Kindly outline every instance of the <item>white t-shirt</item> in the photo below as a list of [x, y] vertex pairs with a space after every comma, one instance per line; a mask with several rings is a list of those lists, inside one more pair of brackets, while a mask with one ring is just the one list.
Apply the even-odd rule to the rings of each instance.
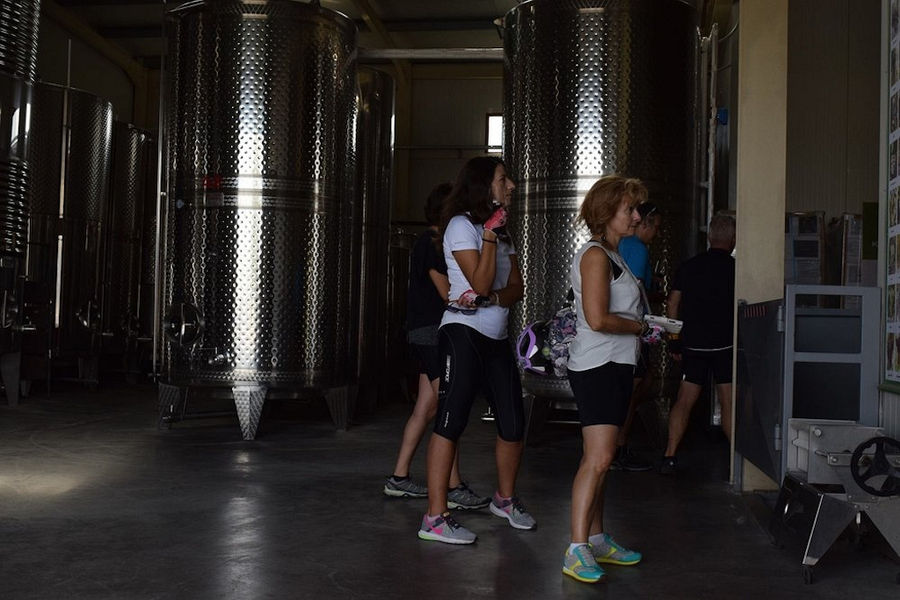
[[589, 241], [575, 254], [570, 274], [575, 299], [576, 321], [576, 335], [569, 347], [568, 368], [574, 371], [583, 371], [598, 367], [609, 362], [623, 364], [636, 365], [639, 348], [638, 336], [631, 334], [617, 334], [594, 331], [588, 325], [584, 316], [582, 297], [582, 282], [580, 264], [585, 252], [592, 247], [597, 247], [603, 250], [622, 272], [618, 277], [610, 282], [609, 313], [628, 319], [638, 321], [640, 317], [642, 298], [638, 281], [630, 271], [622, 258], [617, 253], [609, 251], [597, 242]]
[[[481, 253], [483, 242], [483, 226], [472, 223], [467, 215], [457, 215], [451, 219], [444, 233], [443, 248], [450, 288], [449, 299], [456, 300], [466, 291], [472, 288], [455, 259], [452, 252], [463, 250], [476, 250]], [[460, 323], [473, 328], [487, 337], [494, 339], [507, 339], [508, 308], [495, 305], [478, 308], [475, 313], [469, 315], [445, 310], [440, 326], [450, 323]], [[504, 288], [507, 284], [511, 270], [510, 256], [516, 253], [511, 243], [498, 241], [495, 277], [491, 286], [492, 290]]]

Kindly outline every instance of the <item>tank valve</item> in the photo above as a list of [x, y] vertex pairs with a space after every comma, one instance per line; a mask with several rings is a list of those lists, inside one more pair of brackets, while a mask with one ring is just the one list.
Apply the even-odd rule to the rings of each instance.
[[204, 319], [197, 308], [189, 304], [179, 303], [169, 307], [163, 326], [164, 332], [168, 339], [183, 346], [191, 345], [200, 339], [204, 325]]
[[91, 330], [99, 330], [101, 324], [100, 321], [100, 312], [98, 304], [95, 300], [90, 300], [81, 306], [76, 312], [76, 317], [79, 323], [84, 327]]

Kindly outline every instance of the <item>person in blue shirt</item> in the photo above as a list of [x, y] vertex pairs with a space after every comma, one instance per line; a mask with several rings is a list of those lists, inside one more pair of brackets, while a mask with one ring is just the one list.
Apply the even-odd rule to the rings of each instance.
[[634, 235], [623, 238], [620, 242], [620, 253], [631, 271], [641, 282], [648, 293], [654, 289], [653, 278], [653, 271], [651, 266], [648, 246], [657, 235], [661, 222], [661, 215], [654, 204], [650, 202], [643, 202], [637, 209], [641, 217], [641, 221], [636, 228]]
[[[662, 217], [654, 203], [645, 202], [636, 207], [641, 219], [633, 235], [620, 239], [619, 252], [630, 270], [641, 283], [647, 295], [656, 295], [648, 246], [658, 234]], [[634, 374], [633, 390], [626, 419], [618, 434], [616, 455], [611, 466], [614, 470], [637, 471], [647, 471], [652, 468], [652, 464], [632, 454], [627, 444], [627, 440], [637, 407], [645, 397], [650, 379], [647, 375], [649, 349], [647, 344], [642, 343], [641, 352]]]

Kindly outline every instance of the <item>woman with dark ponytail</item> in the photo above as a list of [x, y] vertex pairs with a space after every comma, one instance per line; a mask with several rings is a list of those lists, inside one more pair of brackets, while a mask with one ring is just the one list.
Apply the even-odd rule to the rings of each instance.
[[496, 418], [498, 433], [495, 452], [498, 474], [498, 486], [489, 506], [492, 513], [507, 520], [513, 528], [534, 530], [536, 523], [515, 495], [515, 485], [523, 448], [524, 430], [524, 412], [519, 374], [507, 338], [508, 308], [522, 299], [524, 290], [515, 250], [506, 228], [507, 212], [515, 185], [507, 176], [504, 163], [495, 157], [476, 157], [465, 163], [444, 206], [441, 223], [442, 245], [450, 285], [449, 302], [439, 328], [439, 356], [442, 368], [439, 385], [438, 411], [428, 449], [427, 468], [429, 505], [418, 534], [421, 539], [454, 544], [472, 544], [477, 536], [455, 521], [447, 510], [448, 481], [459, 438], [465, 428], [476, 393], [482, 391], [490, 403]]

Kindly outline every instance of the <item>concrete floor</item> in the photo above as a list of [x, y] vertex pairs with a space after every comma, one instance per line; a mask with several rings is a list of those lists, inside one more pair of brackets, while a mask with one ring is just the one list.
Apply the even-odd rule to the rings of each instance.
[[[380, 493], [384, 476], [390, 472], [408, 407], [397, 403], [361, 419], [350, 431], [335, 431], [322, 405], [280, 405], [262, 422], [257, 442], [241, 442], [236, 420], [201, 420], [182, 423], [167, 431], [157, 431], [154, 388], [120, 388], [92, 394], [78, 389], [24, 400], [18, 409], [0, 408], [0, 599], [302, 598], [691, 598], [768, 598], [900, 598], [895, 576], [900, 568], [879, 536], [859, 548], [840, 540], [818, 564], [815, 584], [804, 586], [800, 571], [800, 536], [783, 549], [773, 547], [750, 508], [764, 504], [732, 493], [722, 477], [724, 441], [695, 427], [682, 460], [692, 468], [672, 479], [649, 473], [614, 473], [609, 484], [607, 529], [620, 540], [644, 552], [644, 562], [636, 567], [609, 567], [608, 582], [593, 586], [573, 581], [559, 572], [568, 534], [569, 491], [581, 447], [577, 428], [551, 424], [527, 447], [518, 492], [540, 525], [535, 532], [516, 531], [485, 510], [457, 516], [480, 537], [473, 547], [455, 547], [416, 539], [425, 501], [389, 499]], [[492, 427], [474, 417], [463, 440], [463, 473], [474, 489], [488, 496], [493, 489]], [[423, 450], [414, 462], [414, 475], [423, 475]]]

